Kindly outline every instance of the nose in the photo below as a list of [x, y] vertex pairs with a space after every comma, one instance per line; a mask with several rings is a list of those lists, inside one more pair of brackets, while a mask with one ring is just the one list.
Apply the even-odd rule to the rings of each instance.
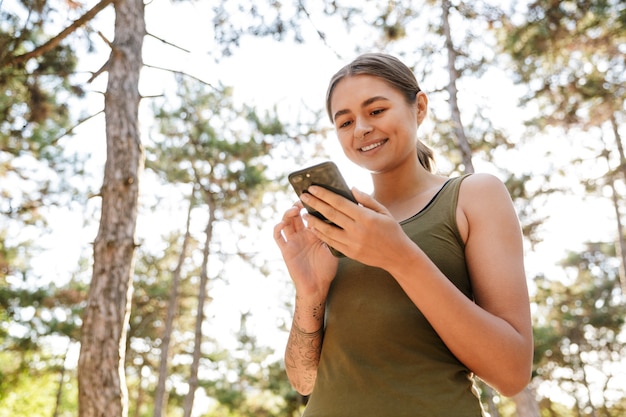
[[354, 130], [354, 134], [355, 138], [360, 140], [365, 138], [367, 134], [369, 134], [372, 130], [372, 128], [370, 124], [366, 121], [362, 119], [357, 119], [355, 122], [356, 125]]

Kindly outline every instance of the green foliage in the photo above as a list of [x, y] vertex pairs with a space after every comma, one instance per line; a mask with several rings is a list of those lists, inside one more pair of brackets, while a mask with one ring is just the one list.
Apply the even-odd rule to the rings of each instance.
[[[18, 246], [14, 245], [7, 241], [7, 231], [0, 229], [0, 288], [4, 288], [8, 285], [7, 280], [7, 276], [16, 274], [16, 270], [21, 266], [20, 252]], [[4, 306], [7, 303], [0, 297], [0, 305]]]
[[[80, 98], [84, 95], [83, 90], [71, 81], [77, 65], [76, 53], [70, 45], [66, 44], [41, 53], [25, 63], [14, 63], [15, 57], [33, 50], [49, 38], [47, 16], [51, 12], [52, 2], [25, 2], [21, 4], [13, 2], [14, 10], [0, 10], [0, 20], [5, 21], [0, 27], [0, 150], [16, 156], [25, 152], [47, 158], [52, 158], [59, 153], [52, 147], [70, 126], [71, 119], [67, 100], [74, 97]], [[25, 11], [29, 17], [25, 22], [19, 18]]]
[[[84, 92], [75, 79], [77, 65], [76, 42], [62, 43], [55, 48], [37, 51], [27, 60], [20, 59], [50, 39], [58, 23], [57, 9], [64, 2], [50, 1], [20, 1], [2, 2], [0, 10], [0, 220], [7, 218], [41, 230], [46, 227], [44, 209], [57, 204], [66, 204], [73, 197], [69, 178], [62, 178], [57, 175], [65, 170], [70, 175], [81, 170], [78, 158], [67, 161], [63, 146], [59, 146], [59, 140], [71, 131], [76, 115], [70, 111], [70, 104], [84, 97]], [[68, 23], [76, 13], [67, 13]], [[54, 192], [69, 191], [63, 196]]]
[[[0, 417], [28, 416], [39, 417], [47, 417], [52, 416], [56, 407], [59, 417], [67, 417], [74, 416], [77, 409], [77, 388], [75, 378], [61, 371], [64, 364], [64, 357], [58, 357], [44, 352], [24, 355], [19, 351], [11, 352], [5, 351], [0, 353]], [[61, 399], [57, 405], [57, 398]]]
[[19, 347], [19, 349], [35, 349], [43, 339], [44, 336], [54, 335], [65, 336], [77, 341], [80, 324], [80, 316], [86, 292], [84, 285], [71, 282], [67, 286], [59, 287], [53, 284], [47, 286], [29, 287], [4, 286], [0, 287], [0, 311], [10, 322], [16, 336], [8, 336], [0, 341], [0, 346], [6, 348]]
[[[290, 387], [282, 365], [272, 357], [274, 352], [269, 348], [258, 345], [256, 338], [246, 326], [247, 314], [243, 314], [237, 337], [237, 348], [227, 349], [210, 333], [203, 341], [203, 357], [201, 361], [200, 386], [216, 403], [209, 416], [221, 415], [237, 417], [251, 417], [259, 415], [290, 416], [301, 406], [301, 400]], [[154, 394], [156, 377], [159, 365], [159, 350], [174, 260], [180, 248], [173, 234], [167, 239], [171, 244], [164, 253], [149, 254], [144, 251], [138, 253], [135, 287], [129, 333], [129, 346], [127, 350], [126, 365], [132, 410], [139, 408], [137, 415], [150, 416], [152, 412], [151, 400]], [[188, 371], [188, 357], [193, 348], [193, 335], [195, 299], [193, 279], [199, 272], [194, 268], [185, 271], [181, 287], [174, 332], [170, 344], [170, 369], [168, 373], [169, 384], [173, 387], [169, 395], [167, 416], [177, 416], [182, 406], [184, 392], [179, 392], [178, 385], [185, 381]]]
[[[234, 106], [230, 88], [211, 89], [200, 83], [179, 82], [177, 95], [153, 106], [159, 132], [146, 147], [147, 168], [158, 175], [164, 186], [188, 184], [192, 186], [192, 218], [198, 211], [203, 218], [208, 213], [215, 215], [211, 221], [242, 232], [259, 223], [267, 214], [261, 212], [261, 202], [267, 190], [273, 187], [270, 166], [272, 150], [287, 137], [286, 129], [275, 114], [268, 112], [261, 115], [252, 108]], [[200, 387], [230, 415], [263, 415], [265, 404], [253, 399], [259, 396], [284, 408], [284, 400], [270, 389], [264, 387], [270, 350], [256, 346], [256, 341], [243, 330], [238, 336], [242, 347], [234, 351], [224, 349], [211, 333], [203, 339], [203, 356], [200, 361]], [[157, 375], [158, 361], [153, 352], [158, 352], [170, 285], [174, 258], [180, 256], [180, 236], [171, 235], [163, 253], [141, 256], [137, 266], [137, 296], [133, 302], [133, 313], [131, 317], [130, 348], [127, 365], [140, 380], [131, 379], [132, 385], [143, 395], [151, 396], [155, 388], [144, 379], [146, 374]], [[168, 381], [173, 388], [169, 390], [168, 409], [172, 412], [182, 406], [184, 391], [177, 389], [177, 382], [186, 381], [189, 370], [186, 365], [193, 350], [193, 316], [191, 312], [197, 301], [191, 295], [202, 267], [194, 259], [202, 259], [200, 240], [208, 237], [196, 236], [182, 271], [182, 287], [179, 293], [179, 307], [169, 353], [171, 366]], [[210, 258], [228, 262], [219, 249], [234, 238], [214, 234]], [[249, 254], [237, 253], [243, 260], [251, 260]], [[135, 405], [143, 410], [147, 406]], [[283, 371], [282, 381], [287, 381]]]
[[232, 101], [231, 91], [227, 88], [210, 91], [204, 85], [181, 82], [179, 86], [178, 96], [159, 107], [154, 107], [156, 117], [160, 124], [160, 136], [146, 147], [147, 157], [146, 167], [155, 171], [168, 182], [196, 184], [217, 204], [217, 220], [236, 218], [244, 222], [258, 209], [265, 190], [270, 183], [267, 177], [269, 158], [269, 153], [274, 145], [285, 135], [285, 130], [276, 117], [267, 114], [262, 118], [253, 109], [246, 107], [236, 109]]
[[501, 38], [504, 51], [510, 55], [520, 82], [526, 83], [532, 88], [524, 101], [537, 100], [543, 109], [542, 117], [533, 120], [532, 124], [541, 127], [546, 125], [579, 126], [586, 128], [599, 125], [621, 109], [626, 96], [626, 55], [622, 49], [626, 41], [625, 8], [623, 2], [616, 0], [592, 0], [570, 1], [540, 0], [529, 4], [526, 20], [508, 20], [502, 29]]
[[[3, 245], [2, 253], [7, 265], [0, 275], [0, 403], [0, 415], [51, 415], [56, 403], [58, 384], [64, 366], [65, 358], [57, 349], [77, 339], [80, 326], [80, 317], [86, 292], [84, 284], [73, 280], [64, 285], [43, 284], [34, 275], [30, 265], [30, 257], [27, 252], [29, 244], [23, 241], [20, 245], [7, 249], [4, 241], [0, 241]], [[60, 411], [76, 410], [76, 397], [66, 398], [61, 395]], [[75, 391], [75, 380], [63, 389], [66, 391], [71, 390]], [[68, 415], [62, 411], [59, 416]], [[39, 392], [35, 397], [32, 392]]]
[[[528, 3], [527, 9], [506, 18], [499, 33], [502, 49], [510, 58], [516, 81], [528, 86], [528, 93], [523, 97], [522, 105], [534, 105], [539, 110], [527, 123], [532, 134], [554, 125], [564, 132], [586, 131], [584, 147], [573, 162], [580, 168], [574, 174], [581, 177], [587, 192], [598, 194], [609, 185], [614, 195], [613, 205], [616, 213], [620, 212], [623, 166], [623, 147], [620, 133], [626, 96], [626, 57], [623, 46], [626, 40], [625, 3], [617, 0], [591, 0], [569, 1], [538, 0]], [[536, 383], [565, 391], [576, 404], [575, 412], [566, 412], [546, 398], [541, 401], [543, 415], [621, 415], [620, 402], [626, 396], [626, 392], [612, 382], [615, 375], [617, 358], [623, 357], [624, 302], [619, 283], [619, 267], [626, 260], [617, 258], [613, 244], [591, 242], [582, 253], [570, 253], [561, 265], [566, 274], [564, 279], [544, 275], [537, 278], [535, 341]], [[584, 160], [607, 162], [608, 172], [602, 177], [588, 173], [592, 165]]]
[[213, 362], [216, 368], [224, 367], [227, 371], [222, 370], [223, 378], [201, 381], [210, 396], [217, 399], [230, 416], [245, 417], [268, 416], [293, 416], [295, 412], [301, 409], [303, 399], [295, 393], [288, 382], [284, 369], [280, 362], [272, 358], [272, 350], [258, 345], [256, 337], [252, 335], [247, 327], [247, 320], [250, 313], [241, 313], [241, 325], [237, 336], [238, 344], [236, 348], [231, 350], [218, 362]]
[[230, 0], [217, 0], [214, 7], [215, 14], [212, 22], [215, 33], [214, 37], [217, 44], [221, 49], [222, 55], [230, 56], [245, 36], [270, 37], [277, 40], [282, 40], [290, 37], [297, 42], [302, 42], [303, 38], [301, 22], [306, 18], [306, 10], [302, 3], [298, 6], [273, 0], [266, 2], [243, 2], [239, 4]]
[[604, 399], [602, 406], [609, 407], [613, 404], [611, 398], [624, 398], [626, 393], [622, 387], [615, 386], [610, 381], [621, 372], [615, 366], [626, 353], [620, 334], [624, 331], [626, 308], [619, 286], [617, 266], [614, 247], [605, 243], [589, 243], [587, 250], [581, 253], [571, 253], [563, 262], [563, 266], [570, 273], [566, 281], [537, 277], [535, 281], [537, 288], [535, 299], [538, 308], [537, 321], [534, 326], [535, 348], [535, 379], [560, 385], [574, 397], [581, 411], [598, 405], [589, 396], [589, 391], [601, 394]]
[[[129, 370], [129, 375], [140, 375], [149, 368], [156, 376], [160, 359], [159, 348], [163, 335], [165, 318], [167, 314], [167, 310], [172, 277], [180, 250], [180, 236], [173, 234], [164, 237], [165, 248], [163, 252], [151, 253], [142, 248], [138, 249], [135, 272], [131, 317], [129, 322], [130, 326], [127, 337], [126, 366]], [[189, 340], [184, 334], [194, 327], [192, 312], [195, 306], [194, 290], [190, 277], [198, 276], [198, 267], [190, 267], [183, 270], [184, 278], [179, 293], [177, 308], [177, 330], [170, 345], [171, 356], [180, 355], [190, 351]], [[136, 389], [145, 389], [144, 386]]]

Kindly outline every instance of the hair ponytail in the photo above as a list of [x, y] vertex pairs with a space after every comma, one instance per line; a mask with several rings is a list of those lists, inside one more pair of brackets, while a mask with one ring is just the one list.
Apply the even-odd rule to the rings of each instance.
[[420, 164], [429, 172], [434, 172], [434, 165], [435, 159], [433, 150], [421, 141], [419, 139], [417, 142], [417, 153]]

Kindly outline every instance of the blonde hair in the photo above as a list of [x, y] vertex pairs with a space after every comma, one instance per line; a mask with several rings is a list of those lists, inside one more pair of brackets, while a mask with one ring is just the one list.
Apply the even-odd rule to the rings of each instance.
[[[370, 75], [379, 77], [403, 94], [407, 103], [410, 105], [416, 104], [417, 95], [421, 90], [413, 72], [403, 63], [398, 59], [390, 55], [379, 53], [368, 53], [359, 56], [349, 64], [340, 69], [331, 79], [329, 85], [326, 96], [326, 109], [331, 122], [333, 122], [331, 110], [331, 99], [334, 89], [338, 83], [344, 78], [356, 75]], [[416, 148], [421, 165], [431, 173], [434, 169], [434, 153], [429, 147], [418, 139]]]

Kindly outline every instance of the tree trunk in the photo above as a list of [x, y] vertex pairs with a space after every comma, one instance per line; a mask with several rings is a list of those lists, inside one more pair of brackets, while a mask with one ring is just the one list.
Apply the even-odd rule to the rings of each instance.
[[[613, 178], [610, 179], [613, 195], [613, 200], [616, 213], [618, 234], [618, 254], [620, 261], [620, 271], [619, 278], [622, 295], [626, 297], [626, 242], [624, 242], [624, 229], [621, 221], [621, 217]], [[611, 124], [615, 139], [616, 144], [619, 154], [619, 168], [626, 180], [626, 157], [625, 155], [618, 124], [614, 113], [610, 117]]]
[[144, 403], [145, 391], [143, 385], [143, 377], [141, 372], [143, 365], [138, 368], [139, 383], [137, 389], [137, 394], [135, 400], [135, 408], [134, 412], [133, 417], [142, 417], [142, 407]]
[[[621, 218], [620, 203], [619, 199], [620, 199], [618, 192], [615, 186], [615, 180], [613, 176], [610, 176], [607, 180], [609, 186], [611, 190], [611, 199], [616, 218], [617, 239], [615, 244], [616, 248], [616, 255], [620, 261], [618, 272], [618, 278], [621, 291], [624, 296], [626, 296], [626, 245], [624, 233], [624, 227]], [[607, 157], [607, 164], [609, 163], [608, 156]]]
[[194, 191], [192, 190], [187, 217], [185, 233], [182, 246], [177, 265], [172, 277], [172, 288], [171, 286], [166, 321], [161, 346], [158, 381], [154, 401], [154, 417], [162, 417], [164, 408], [167, 409], [166, 396], [166, 392], [167, 368], [169, 356], [169, 345], [173, 328], [174, 319], [177, 311], [178, 299], [178, 290], [180, 282], [182, 266], [186, 258], [187, 247], [190, 239], [190, 231], [191, 215], [194, 204]]
[[200, 281], [198, 295], [198, 303], [196, 319], [194, 347], [190, 376], [188, 382], [189, 390], [184, 400], [183, 409], [183, 417], [190, 417], [193, 409], [193, 405], [195, 397], [195, 392], [199, 385], [198, 378], [198, 374], [201, 356], [201, 351], [203, 335], [202, 328], [204, 320], [204, 308], [207, 297], [208, 271], [208, 261], [210, 253], [210, 244], [212, 240], [212, 235], [213, 225], [215, 218], [215, 203], [213, 195], [206, 189], [206, 198], [209, 209], [209, 216], [205, 231], [206, 238], [203, 250], [203, 260], [200, 277]]
[[451, 5], [449, 0], [442, 0], [442, 27], [445, 38], [445, 45], [448, 57], [448, 67], [449, 81], [446, 86], [449, 96], [449, 102], [451, 117], [458, 148], [460, 149], [465, 173], [473, 173], [474, 169], [472, 159], [472, 151], [467, 138], [461, 119], [461, 115], [457, 99], [458, 93], [457, 82], [459, 74], [456, 68], [456, 60], [457, 54], [452, 39], [449, 17], [449, 10]]
[[63, 392], [63, 388], [65, 384], [66, 366], [67, 356], [72, 343], [72, 341], [70, 340], [64, 353], [60, 373], [59, 383], [57, 389], [55, 405], [54, 406], [53, 417], [59, 417], [59, 411]]
[[79, 417], [115, 417], [128, 415], [128, 403], [124, 369], [126, 331], [129, 319], [132, 288], [132, 273], [134, 264], [135, 235], [140, 175], [143, 170], [143, 154], [138, 123], [138, 110], [140, 99], [138, 88], [139, 76], [142, 65], [142, 48], [145, 29], [143, 0], [119, 0], [114, 3], [116, 12], [115, 37], [107, 66], [108, 82], [105, 100], [107, 155], [101, 192], [101, 214], [99, 231], [94, 242], [94, 257], [93, 274], [83, 318], [80, 355], [78, 365]]

